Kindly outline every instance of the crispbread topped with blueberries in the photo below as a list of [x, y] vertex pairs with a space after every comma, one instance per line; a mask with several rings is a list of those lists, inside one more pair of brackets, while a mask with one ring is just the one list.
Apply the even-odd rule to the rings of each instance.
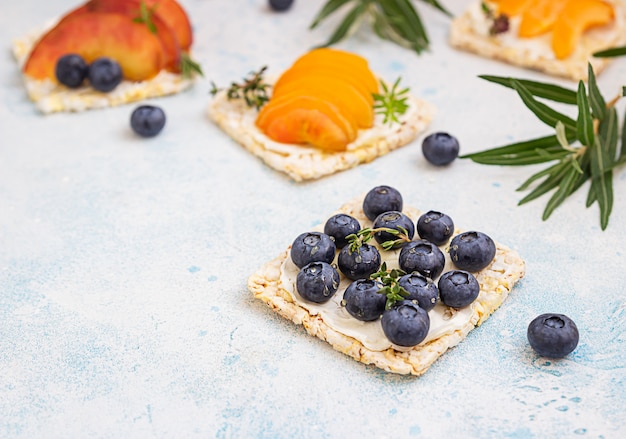
[[[322, 228], [299, 235], [288, 248], [249, 277], [248, 286], [252, 293], [280, 315], [304, 327], [308, 333], [328, 342], [337, 350], [365, 364], [372, 364], [386, 371], [401, 374], [421, 375], [445, 352], [462, 341], [472, 329], [486, 320], [504, 301], [514, 286], [524, 275], [525, 263], [517, 252], [477, 231], [461, 232], [447, 215], [436, 212], [423, 213], [413, 207], [395, 204], [394, 211], [378, 212], [375, 205], [385, 206], [386, 201], [365, 204], [365, 209], [373, 220], [364, 213], [364, 196], [359, 196], [343, 205]], [[383, 186], [371, 189], [387, 191], [392, 188]], [[425, 238], [446, 242], [438, 245]]]

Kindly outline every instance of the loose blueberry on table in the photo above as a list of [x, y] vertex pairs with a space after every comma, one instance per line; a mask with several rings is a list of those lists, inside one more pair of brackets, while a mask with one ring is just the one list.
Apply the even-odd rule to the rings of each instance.
[[366, 243], [353, 250], [351, 245], [347, 245], [341, 249], [338, 256], [337, 263], [340, 271], [348, 278], [352, 280], [367, 278], [374, 273], [378, 271], [381, 265], [381, 257], [380, 253], [376, 247]]
[[455, 160], [458, 155], [460, 149], [458, 140], [453, 136], [444, 132], [438, 132], [430, 135], [425, 138], [422, 144], [422, 152], [427, 161], [436, 166], [443, 166], [448, 164]]
[[529, 342], [531, 346], [539, 355], [551, 358], [562, 358], [574, 351], [579, 341], [579, 331], [574, 321], [564, 314], [546, 313], [539, 316], [532, 320], [528, 327], [527, 336]]
[[330, 264], [334, 260], [336, 249], [335, 244], [329, 236], [323, 233], [317, 232], [306, 232], [301, 234], [293, 241], [290, 253], [291, 258], [295, 265], [300, 269], [311, 262], [325, 262]]
[[92, 87], [101, 92], [109, 92], [116, 88], [122, 82], [122, 71], [120, 65], [113, 59], [105, 57], [102, 57], [95, 60], [89, 65], [88, 72], [88, 77]]
[[454, 265], [460, 269], [472, 272], [477, 272], [488, 266], [496, 255], [496, 249], [494, 241], [487, 235], [481, 232], [473, 231], [467, 231], [455, 236], [450, 243], [449, 254]]
[[77, 88], [82, 85], [88, 74], [88, 66], [84, 59], [79, 55], [75, 54], [68, 54], [59, 58], [55, 66], [55, 76], [60, 83], [70, 88]]
[[438, 288], [441, 301], [446, 305], [453, 308], [462, 308], [471, 304], [478, 297], [480, 290], [479, 284], [474, 276], [468, 272], [460, 270], [452, 270], [443, 274], [438, 281]]
[[439, 246], [447, 243], [454, 232], [454, 224], [450, 216], [440, 212], [433, 211], [429, 211], [420, 216], [417, 222], [417, 232], [420, 237], [429, 241]]
[[417, 272], [431, 279], [435, 279], [443, 271], [445, 263], [445, 257], [439, 248], [434, 244], [428, 241], [422, 240], [413, 241], [403, 246], [398, 259], [400, 268], [407, 273]]
[[[406, 237], [408, 240], [412, 240], [414, 235], [415, 229], [413, 222], [410, 218], [401, 212], [397, 211], [390, 211], [379, 214], [374, 221], [373, 226], [374, 229], [379, 229], [383, 228], [396, 230], [404, 235], [406, 230]], [[387, 231], [382, 230], [374, 233], [375, 240], [380, 244], [389, 241], [397, 241], [391, 248], [395, 249], [403, 246], [406, 242], [402, 240], [397, 240], [397, 236]]]
[[270, 8], [276, 11], [285, 11], [289, 9], [292, 5], [294, 0], [269, 0], [269, 2]]
[[397, 211], [401, 212], [403, 207], [403, 200], [400, 192], [396, 189], [389, 186], [382, 185], [374, 188], [367, 193], [363, 202], [363, 211], [369, 220], [374, 221], [378, 215], [390, 211]]
[[386, 296], [379, 293], [381, 286], [378, 282], [370, 279], [358, 279], [351, 283], [344, 292], [343, 298], [342, 302], [349, 314], [361, 321], [372, 321], [377, 319], [382, 315], [385, 310], [386, 300]]
[[405, 290], [409, 293], [405, 300], [417, 301], [418, 305], [426, 311], [429, 311], [435, 307], [439, 294], [438, 286], [435, 283], [418, 273], [410, 273], [404, 275], [399, 278], [398, 283]]
[[336, 247], [340, 249], [346, 246], [349, 241], [345, 238], [349, 235], [357, 233], [361, 228], [359, 221], [355, 218], [346, 214], [340, 213], [333, 216], [326, 221], [324, 228], [324, 233], [334, 239]]
[[427, 336], [430, 326], [430, 319], [426, 310], [423, 309], [412, 301], [405, 300], [395, 304], [391, 309], [384, 312], [382, 316], [381, 322], [384, 334], [391, 342], [399, 346], [408, 347], [414, 346], [422, 342]]
[[132, 130], [137, 134], [143, 137], [153, 137], [160, 133], [165, 126], [166, 118], [164, 111], [160, 107], [149, 105], [143, 105], [138, 107], [132, 112], [130, 122]]
[[311, 262], [302, 268], [298, 273], [296, 281], [296, 287], [299, 294], [306, 300], [317, 303], [324, 303], [331, 299], [336, 292], [339, 286], [340, 280], [339, 274], [335, 268], [325, 262]]

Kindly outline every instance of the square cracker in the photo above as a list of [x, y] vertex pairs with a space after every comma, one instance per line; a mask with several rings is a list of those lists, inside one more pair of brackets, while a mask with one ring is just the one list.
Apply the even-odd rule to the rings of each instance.
[[[496, 242], [496, 254], [494, 260], [484, 269], [474, 274], [480, 285], [479, 297], [470, 306], [470, 318], [464, 326], [408, 349], [397, 350], [392, 347], [384, 350], [372, 350], [358, 340], [339, 331], [329, 325], [321, 314], [314, 314], [299, 304], [283, 281], [282, 272], [284, 264], [290, 263], [289, 248], [273, 259], [266, 263], [248, 278], [248, 287], [255, 297], [263, 301], [275, 312], [298, 325], [303, 325], [307, 332], [331, 344], [333, 348], [365, 364], [372, 364], [386, 371], [401, 374], [421, 375], [445, 352], [462, 341], [472, 329], [480, 325], [502, 304], [517, 281], [521, 279], [525, 272], [525, 264], [519, 254], [506, 246]], [[359, 196], [341, 207], [337, 213], [346, 213], [356, 218], [364, 228], [372, 224], [365, 216], [362, 210], [363, 196]], [[416, 208], [406, 207], [402, 211], [415, 222], [421, 214]], [[446, 268], [451, 264], [446, 245], [440, 248], [446, 257]], [[346, 283], [345, 277], [340, 273], [342, 283]], [[380, 324], [379, 320], [366, 324]], [[344, 293], [337, 291], [336, 296]], [[455, 235], [460, 232], [455, 229]]]
[[225, 91], [220, 91], [214, 97], [208, 106], [208, 115], [218, 126], [237, 142], [272, 168], [286, 174], [295, 181], [315, 179], [354, 167], [360, 164], [369, 162], [413, 141], [420, 133], [424, 131], [432, 119], [435, 108], [430, 104], [413, 96], [408, 99], [409, 107], [405, 114], [399, 117], [400, 124], [383, 125], [382, 116], [376, 115], [374, 127], [366, 130], [360, 130], [357, 139], [349, 145], [345, 152], [325, 152], [317, 148], [302, 145], [284, 144], [273, 141], [258, 129], [254, 123], [258, 111], [246, 106], [242, 99], [229, 100]]
[[[71, 89], [49, 80], [35, 80], [22, 74], [22, 78], [29, 98], [35, 103], [37, 109], [44, 114], [48, 114], [56, 112], [75, 112], [116, 106], [151, 98], [178, 93], [188, 88], [193, 84], [193, 80], [184, 78], [179, 74], [161, 71], [158, 75], [148, 80], [136, 82], [124, 80], [112, 91], [105, 93], [100, 92], [86, 85], [76, 89]], [[46, 25], [43, 29], [32, 32], [12, 41], [12, 51], [18, 65], [21, 70], [35, 44], [44, 33], [56, 24], [56, 19]]]
[[589, 62], [593, 67], [596, 76], [611, 62], [609, 58], [597, 58], [592, 55], [597, 51], [626, 44], [626, 4], [621, 0], [607, 0], [615, 8], [615, 21], [611, 25], [590, 30], [584, 33], [573, 54], [563, 60], [556, 59], [551, 50], [551, 32], [532, 38], [520, 38], [516, 37], [519, 24], [519, 17], [510, 18], [511, 28], [505, 33], [493, 36], [488, 33], [489, 26], [481, 9], [481, 2], [474, 0], [464, 13], [452, 21], [449, 37], [450, 44], [454, 47], [475, 53], [481, 56], [540, 71], [552, 75], [574, 80], [587, 80]]

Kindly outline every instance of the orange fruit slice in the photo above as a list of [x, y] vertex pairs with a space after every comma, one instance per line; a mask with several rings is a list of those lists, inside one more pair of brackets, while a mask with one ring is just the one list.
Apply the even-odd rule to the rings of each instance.
[[510, 17], [521, 14], [534, 0], [494, 0], [498, 5], [498, 12], [507, 16]]
[[533, 0], [527, 9], [523, 11], [518, 35], [521, 37], [535, 37], [551, 30], [559, 15], [569, 0]]

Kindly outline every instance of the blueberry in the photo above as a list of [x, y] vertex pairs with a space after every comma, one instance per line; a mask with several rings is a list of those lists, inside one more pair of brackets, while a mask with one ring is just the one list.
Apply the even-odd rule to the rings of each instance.
[[441, 301], [446, 305], [453, 308], [462, 308], [472, 303], [477, 298], [480, 291], [480, 287], [476, 279], [471, 273], [460, 270], [451, 270], [442, 275], [438, 282], [439, 293]]
[[454, 224], [451, 218], [447, 215], [443, 213], [434, 211], [430, 211], [422, 215], [421, 215], [417, 222], [417, 231], [420, 237], [434, 243], [439, 246], [447, 243], [454, 232]]
[[333, 216], [326, 221], [324, 228], [324, 233], [334, 239], [337, 248], [341, 248], [345, 247], [347, 243], [346, 236], [357, 233], [361, 228], [361, 226], [357, 219], [349, 215], [340, 213]]
[[296, 281], [297, 292], [306, 300], [317, 303], [326, 303], [336, 292], [340, 282], [339, 272], [326, 262], [311, 262], [303, 267], [298, 273]]
[[419, 306], [426, 311], [429, 311], [435, 307], [439, 294], [439, 290], [435, 283], [423, 276], [417, 273], [412, 273], [401, 276], [398, 281], [398, 284], [410, 294], [404, 299], [417, 301]]
[[577, 346], [579, 339], [579, 332], [575, 323], [568, 317], [561, 314], [547, 313], [538, 316], [528, 325], [527, 335], [530, 345], [539, 355], [551, 358], [559, 358], [564, 357], [573, 351]]
[[495, 256], [496, 250], [494, 241], [487, 235], [481, 232], [473, 231], [468, 231], [455, 236], [450, 243], [449, 253], [455, 266], [462, 270], [473, 272], [477, 272], [489, 265]]
[[400, 346], [409, 347], [414, 346], [422, 342], [427, 336], [430, 326], [430, 319], [427, 312], [416, 304], [407, 300], [398, 303], [392, 308], [384, 312], [381, 321], [383, 331], [388, 339], [396, 345]]
[[82, 85], [88, 73], [88, 66], [84, 59], [79, 54], [68, 54], [59, 58], [55, 66], [55, 76], [60, 83], [70, 88], [77, 88]]
[[289, 9], [292, 5], [293, 4], [293, 0], [269, 0], [269, 4], [272, 10], [279, 11], [285, 11]]
[[360, 248], [355, 251], [351, 251], [350, 246], [345, 246], [339, 253], [337, 263], [340, 271], [348, 278], [352, 280], [368, 278], [372, 274], [378, 271], [381, 265], [381, 257], [377, 248], [369, 244], [363, 244]]
[[[402, 232], [400, 228], [406, 229], [408, 235], [409, 240], [413, 239], [415, 229], [412, 220], [402, 213], [398, 211], [389, 211], [380, 214], [374, 221], [373, 226], [374, 229], [381, 228], [385, 228], [394, 229]], [[375, 240], [380, 244], [387, 241], [394, 241], [398, 239], [398, 237], [389, 232], [383, 231], [374, 233]], [[398, 248], [407, 243], [404, 241], [400, 241], [396, 244], [394, 244], [392, 248]]]
[[114, 89], [122, 80], [122, 71], [120, 65], [114, 60], [106, 57], [102, 57], [93, 61], [89, 67], [88, 72], [89, 80], [93, 88], [101, 92], [108, 92]]
[[164, 126], [166, 121], [166, 117], [164, 111], [159, 107], [148, 105], [143, 105], [136, 108], [131, 115], [130, 124], [133, 131], [137, 134], [143, 137], [153, 137], [160, 133]]
[[448, 164], [455, 160], [459, 152], [459, 144], [457, 139], [449, 134], [444, 132], [439, 132], [428, 135], [424, 140], [422, 144], [422, 152], [427, 161], [436, 166], [443, 166]]
[[367, 218], [373, 221], [376, 217], [382, 213], [390, 211], [402, 211], [403, 205], [403, 200], [399, 191], [391, 187], [382, 185], [384, 186], [378, 186], [369, 191], [366, 195], [363, 202], [363, 210]]
[[417, 240], [406, 244], [402, 249], [399, 256], [399, 264], [401, 269], [408, 273], [417, 272], [429, 278], [434, 279], [442, 272], [445, 264], [445, 257], [439, 248], [434, 244], [425, 240]]
[[325, 262], [330, 264], [334, 260], [336, 249], [335, 244], [328, 235], [318, 232], [306, 232], [301, 234], [293, 241], [290, 253], [291, 258], [295, 265], [301, 268], [312, 262]]
[[351, 283], [344, 292], [343, 299], [343, 303], [348, 313], [357, 319], [363, 321], [372, 321], [378, 319], [384, 312], [387, 299], [385, 295], [377, 292], [381, 289], [381, 285], [373, 280], [367, 279], [358, 279]]

